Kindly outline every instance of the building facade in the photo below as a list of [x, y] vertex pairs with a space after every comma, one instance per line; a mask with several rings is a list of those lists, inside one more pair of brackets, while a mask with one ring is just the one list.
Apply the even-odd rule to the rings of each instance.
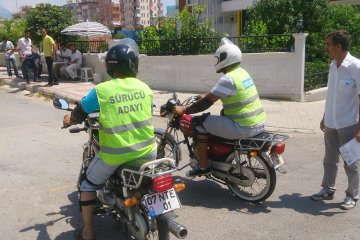
[[133, 30], [141, 29], [153, 25], [157, 26], [159, 17], [163, 16], [163, 5], [162, 0], [75, 0], [77, 1], [69, 0], [66, 6], [72, 10], [74, 18], [80, 21], [94, 21], [102, 23], [112, 29]]

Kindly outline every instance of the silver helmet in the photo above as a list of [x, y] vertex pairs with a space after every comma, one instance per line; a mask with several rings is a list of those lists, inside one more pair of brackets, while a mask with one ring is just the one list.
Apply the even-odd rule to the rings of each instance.
[[225, 37], [221, 39], [219, 46], [214, 55], [217, 59], [218, 60], [216, 64], [215, 65], [215, 69], [218, 74], [223, 68], [227, 67], [236, 63], [240, 63], [242, 60], [242, 53], [238, 46], [237, 46], [231, 42], [228, 38]]

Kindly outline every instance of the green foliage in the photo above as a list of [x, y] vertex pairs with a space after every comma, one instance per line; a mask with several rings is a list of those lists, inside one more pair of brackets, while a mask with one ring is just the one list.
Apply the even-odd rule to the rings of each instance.
[[208, 52], [214, 48], [206, 42], [203, 41], [204, 38], [219, 38], [212, 27], [212, 23], [207, 20], [200, 22], [200, 15], [205, 11], [205, 6], [200, 5], [193, 8], [193, 12], [191, 14], [186, 6], [182, 12], [178, 13], [175, 17], [171, 17], [166, 19], [162, 19], [159, 29], [154, 26], [147, 27], [140, 35], [140, 50], [147, 53], [149, 55], [158, 55], [163, 53], [172, 54], [194, 54]]
[[[249, 20], [246, 27], [247, 33], [252, 35], [259, 34], [259, 22], [263, 22], [267, 30], [267, 34], [284, 34], [296, 32], [308, 32], [306, 51], [306, 76], [312, 76], [312, 72], [324, 72], [324, 66], [328, 67], [329, 59], [325, 50], [324, 41], [327, 34], [335, 30], [343, 29], [349, 31], [353, 37], [353, 46], [350, 52], [355, 56], [360, 56], [360, 17], [358, 9], [349, 5], [335, 5], [329, 4], [329, 0], [260, 0], [248, 10], [248, 16]], [[305, 80], [305, 87], [319, 85], [323, 83], [323, 77], [312, 77]]]
[[77, 37], [71, 37], [64, 35], [60, 33], [63, 29], [75, 23], [75, 20], [72, 19], [72, 14], [70, 10], [66, 8], [54, 5], [48, 4], [38, 4], [35, 8], [31, 8], [27, 13], [25, 18], [27, 22], [26, 28], [31, 31], [31, 37], [35, 44], [39, 44], [42, 40], [39, 30], [42, 28], [48, 29], [48, 33], [55, 41], [60, 42], [65, 42], [74, 41]]
[[25, 27], [26, 25], [26, 21], [23, 19], [12, 19], [10, 20], [6, 20], [3, 22], [3, 26], [0, 29], [0, 31], [1, 41], [3, 36], [7, 36], [8, 38], [14, 45], [16, 47], [19, 38], [20, 39], [24, 34]]

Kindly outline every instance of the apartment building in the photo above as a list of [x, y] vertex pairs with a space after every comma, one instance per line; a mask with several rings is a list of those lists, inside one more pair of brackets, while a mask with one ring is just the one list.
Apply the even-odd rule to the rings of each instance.
[[226, 33], [232, 36], [238, 36], [242, 34], [242, 28], [243, 12], [257, 0], [177, 0], [177, 4], [180, 12], [186, 5], [192, 12], [192, 8], [197, 5], [202, 5], [206, 6], [205, 12], [200, 16], [200, 20], [208, 19], [212, 22], [215, 30], [219, 33]]
[[[202, 5], [206, 6], [206, 10], [200, 19], [208, 19], [212, 21], [215, 29], [218, 33], [226, 33], [232, 36], [238, 36], [242, 35], [243, 31], [243, 25], [246, 13], [246, 9], [253, 5], [257, 0], [177, 0], [177, 6], [179, 6], [179, 12], [186, 6], [188, 6], [191, 12], [194, 6], [198, 5]], [[357, 6], [360, 8], [360, 0], [329, 0], [333, 4], [347, 4]]]
[[68, 0], [68, 4], [66, 6], [72, 10], [74, 18], [80, 21], [94, 21], [102, 23], [112, 29], [116, 28], [120, 28], [124, 30], [135, 30], [152, 25], [158, 25], [158, 18], [163, 15], [163, 5], [162, 0], [75, 0]]

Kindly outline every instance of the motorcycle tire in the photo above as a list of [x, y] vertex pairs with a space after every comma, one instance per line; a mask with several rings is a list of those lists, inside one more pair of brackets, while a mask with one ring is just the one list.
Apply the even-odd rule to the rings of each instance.
[[165, 130], [160, 128], [155, 128], [154, 132], [156, 141], [158, 147], [157, 152], [157, 159], [163, 158], [166, 157], [174, 159], [176, 162], [176, 166], [178, 166], [181, 159], [181, 150], [176, 143], [175, 139], [170, 134], [166, 133], [165, 139], [161, 139], [164, 134]]
[[[241, 164], [244, 174], [238, 178], [240, 179], [245, 176], [245, 180], [239, 180], [239, 182], [244, 181], [242, 182], [246, 184], [239, 184], [232, 181], [225, 181], [229, 189], [234, 195], [243, 200], [248, 202], [257, 203], [265, 201], [273, 192], [275, 188], [276, 184], [276, 174], [275, 169], [270, 166], [269, 163], [258, 154], [257, 156], [251, 157], [248, 158], [245, 154], [241, 154], [241, 157], [247, 158], [246, 162], [244, 160]], [[234, 158], [234, 154], [229, 154], [231, 155], [227, 158], [227, 162], [231, 162]]]
[[148, 236], [147, 235], [145, 239], [148, 240], [170, 240], [170, 238], [169, 225], [167, 220], [162, 218], [156, 218], [157, 231], [154, 233], [149, 233]]

